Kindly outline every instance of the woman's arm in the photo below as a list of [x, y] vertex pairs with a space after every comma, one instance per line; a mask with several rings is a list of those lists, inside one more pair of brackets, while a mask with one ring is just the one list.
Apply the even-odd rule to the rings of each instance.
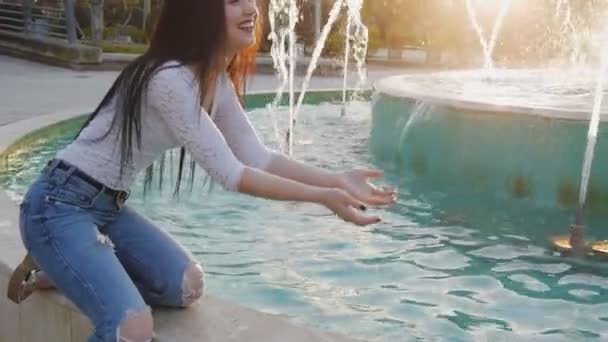
[[220, 87], [217, 112], [214, 121], [225, 137], [228, 144], [237, 158], [246, 165], [263, 170], [276, 175], [310, 185], [322, 187], [340, 187], [338, 175], [314, 166], [299, 162], [276, 152], [271, 151], [262, 143], [239, 101], [235, 91], [229, 80], [223, 75], [218, 85]]
[[167, 69], [159, 72], [151, 79], [147, 99], [151, 109], [160, 115], [170, 131], [189, 151], [198, 164], [207, 172], [210, 177], [227, 189], [274, 200], [310, 202], [324, 205], [345, 220], [361, 225], [378, 222], [379, 218], [363, 216], [358, 208], [363, 208], [360, 202], [341, 189], [316, 187], [275, 175], [245, 165], [235, 156], [221, 133], [207, 113], [202, 110], [198, 102], [198, 91], [180, 74], [178, 69]]
[[373, 170], [357, 170], [339, 173], [334, 173], [315, 166], [303, 163], [282, 154], [271, 151], [265, 147], [249, 120], [238, 99], [235, 91], [228, 79], [224, 76], [219, 83], [220, 87], [217, 112], [214, 120], [233, 152], [241, 162], [250, 167], [264, 170], [275, 175], [313, 186], [329, 188], [341, 188], [359, 200], [372, 205], [383, 205], [393, 203], [396, 195], [395, 191], [378, 189], [367, 180], [371, 178], [377, 178], [383, 173]]
[[264, 171], [249, 167], [245, 167], [239, 184], [239, 191], [252, 195], [277, 200], [289, 200], [310, 202], [322, 204], [344, 220], [359, 225], [366, 225], [380, 222], [379, 216], [367, 216], [363, 214], [365, 207], [361, 202], [343, 190], [336, 188], [329, 188], [313, 186], [298, 182], [293, 180], [270, 174]]
[[339, 174], [308, 164], [298, 161], [283, 154], [277, 153], [273, 153], [269, 162], [265, 169], [268, 172], [283, 177], [314, 186], [327, 187], [341, 187]]
[[310, 165], [303, 163], [284, 155], [274, 153], [272, 158], [267, 167], [266, 171], [279, 176], [295, 180], [309, 185], [332, 188], [339, 188], [345, 191], [363, 203], [371, 205], [387, 205], [395, 203], [397, 194], [395, 190], [391, 189], [379, 189], [370, 182], [369, 179], [381, 177], [383, 173], [376, 170], [354, 170], [345, 172], [335, 173]]

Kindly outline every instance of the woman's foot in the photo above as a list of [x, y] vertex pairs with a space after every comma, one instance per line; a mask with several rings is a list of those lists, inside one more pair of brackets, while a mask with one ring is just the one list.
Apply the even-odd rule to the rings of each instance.
[[39, 270], [30, 254], [28, 253], [20, 264], [17, 266], [10, 279], [7, 291], [7, 297], [12, 301], [16, 303], [20, 303], [32, 294], [35, 290], [42, 289], [46, 289], [54, 287], [53, 284], [43, 271]]

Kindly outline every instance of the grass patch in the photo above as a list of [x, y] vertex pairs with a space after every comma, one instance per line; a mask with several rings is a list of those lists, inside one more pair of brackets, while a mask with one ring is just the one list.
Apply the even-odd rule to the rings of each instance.
[[147, 50], [148, 46], [147, 44], [129, 44], [119, 43], [108, 41], [95, 42], [89, 41], [82, 41], [83, 44], [96, 47], [101, 48], [103, 52], [108, 53], [122, 53], [139, 54], [143, 54]]

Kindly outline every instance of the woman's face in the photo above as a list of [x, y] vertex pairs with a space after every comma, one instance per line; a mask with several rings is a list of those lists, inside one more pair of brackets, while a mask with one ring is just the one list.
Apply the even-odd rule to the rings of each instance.
[[255, 24], [258, 14], [256, 3], [256, 0], [225, 0], [228, 43], [229, 48], [231, 53], [236, 53], [245, 48], [249, 47], [255, 43]]

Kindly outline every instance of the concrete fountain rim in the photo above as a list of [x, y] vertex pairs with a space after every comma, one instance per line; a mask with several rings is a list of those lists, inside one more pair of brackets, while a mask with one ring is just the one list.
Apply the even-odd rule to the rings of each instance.
[[[373, 93], [398, 98], [405, 98], [451, 108], [464, 109], [479, 112], [491, 112], [496, 113], [525, 115], [526, 116], [581, 122], [589, 122], [591, 114], [589, 110], [567, 108], [522, 106], [500, 103], [494, 103], [482, 100], [476, 100], [469, 98], [464, 98], [447, 94], [432, 94], [426, 93], [420, 89], [405, 86], [404, 78], [414, 81], [426, 77], [439, 77], [444, 76], [453, 77], [461, 75], [471, 75], [472, 72], [480, 70], [478, 69], [463, 69], [461, 70], [438, 71], [427, 73], [404, 73], [384, 78], [374, 83], [372, 87]], [[603, 102], [602, 111], [600, 117], [600, 122], [608, 122], [608, 103]], [[539, 71], [545, 69], [515, 69], [519, 71]], [[399, 87], [395, 86], [397, 82], [401, 82]]]

